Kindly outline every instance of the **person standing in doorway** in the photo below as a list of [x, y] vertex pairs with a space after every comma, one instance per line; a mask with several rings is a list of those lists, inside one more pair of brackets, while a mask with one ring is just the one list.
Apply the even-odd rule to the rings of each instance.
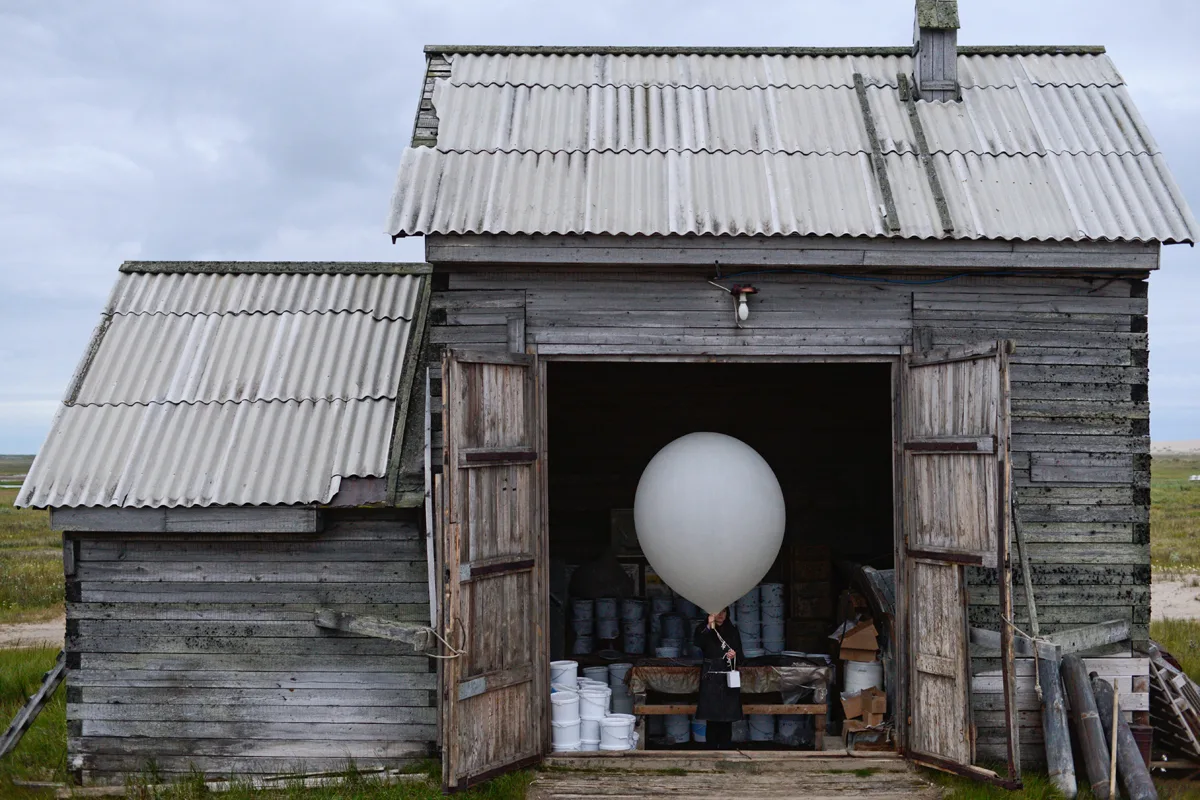
[[729, 686], [728, 673], [735, 668], [742, 649], [740, 634], [728, 617], [727, 609], [708, 616], [707, 621], [698, 625], [694, 633], [693, 642], [703, 653], [698, 704], [695, 719], [706, 722], [706, 740], [712, 749], [722, 750], [730, 747], [732, 739], [732, 723], [742, 718], [741, 689]]

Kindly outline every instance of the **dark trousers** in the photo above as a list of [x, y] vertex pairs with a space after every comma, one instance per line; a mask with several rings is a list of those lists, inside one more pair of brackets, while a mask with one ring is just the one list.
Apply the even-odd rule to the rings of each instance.
[[732, 740], [732, 722], [707, 721], [706, 726], [706, 742], [711, 749], [722, 750], [730, 749]]

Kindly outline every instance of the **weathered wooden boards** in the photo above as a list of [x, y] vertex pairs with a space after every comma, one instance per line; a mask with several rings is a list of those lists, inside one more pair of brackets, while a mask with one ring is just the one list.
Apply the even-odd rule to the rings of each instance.
[[68, 727], [70, 758], [77, 778], [89, 782], [120, 781], [123, 774], [142, 770], [151, 759], [165, 775], [196, 769], [214, 773], [266, 774], [343, 767], [349, 758], [363, 766], [400, 766], [431, 754], [436, 741], [435, 674], [427, 656], [415, 655], [410, 644], [319, 628], [313, 614], [322, 607], [422, 625], [429, 623], [424, 546], [417, 510], [388, 519], [377, 513], [336, 512], [321, 534], [76, 534], [77, 570], [67, 585]]
[[[972, 680], [973, 719], [978, 735], [977, 753], [982, 757], [998, 760], [1004, 757], [1004, 737], [1000, 669], [995, 659], [977, 656], [972, 659], [974, 673]], [[1041, 702], [1037, 696], [1034, 675], [1035, 663], [1033, 658], [1018, 657], [1015, 662], [1016, 676], [1017, 710], [1023, 763], [1043, 768], [1047, 765], [1046, 741]], [[1150, 706], [1149, 661], [1144, 657], [1087, 657], [1082, 660], [1088, 673], [1095, 672], [1110, 682], [1116, 678], [1121, 694], [1121, 709], [1126, 719], [1134, 712], [1146, 711]], [[1047, 693], [1049, 681], [1042, 679], [1042, 692]]]
[[1191, 759], [1200, 760], [1200, 699], [1195, 686], [1186, 675], [1163, 659], [1157, 648], [1152, 646], [1150, 662], [1151, 679], [1151, 722], [1153, 726], [1156, 746], [1165, 752]]
[[[1114, 619], [1128, 620], [1136, 642], [1148, 638], [1149, 534], [1146, 284], [1144, 280], [1025, 275], [964, 277], [932, 285], [860, 282], [813, 274], [771, 273], [746, 276], [760, 287], [744, 327], [735, 328], [729, 295], [705, 283], [716, 267], [684, 267], [652, 259], [638, 264], [636, 250], [659, 246], [637, 241], [621, 243], [605, 266], [573, 266], [566, 254], [555, 265], [489, 265], [485, 249], [474, 245], [476, 258], [452, 265], [455, 252], [431, 253], [446, 276], [445, 288], [435, 291], [432, 340], [509, 349], [508, 319], [523, 311], [524, 341], [543, 355], [576, 356], [710, 358], [896, 356], [903, 344], [943, 346], [1009, 338], [1017, 345], [1012, 357], [1012, 465], [1019, 520], [1026, 538], [1043, 631]], [[968, 580], [973, 624], [999, 629], [994, 572], [971, 569]], [[923, 266], [970, 270], [972, 254], [959, 253], [948, 261], [925, 261]], [[1014, 596], [1017, 624], [1027, 625], [1022, 588]], [[1104, 255], [1119, 260], [1146, 256], [1137, 248]], [[572, 243], [565, 239], [541, 243], [562, 255]], [[999, 249], [1016, 266], [1011, 245]], [[927, 278], [916, 274], [889, 276], [894, 280]], [[520, 243], [488, 240], [497, 249]], [[774, 243], [753, 246], [774, 252]], [[1089, 257], [1073, 249], [1072, 258]]]
[[1093, 794], [1100, 800], [1106, 800], [1110, 797], [1109, 786], [1109, 750], [1086, 668], [1082, 660], [1077, 656], [1070, 654], [1063, 657], [1061, 671], [1070, 705], [1073, 732], [1084, 762], [1086, 778]]
[[444, 414], [447, 437], [444, 474], [446, 502], [440, 530], [445, 575], [445, 637], [459, 652], [444, 661], [442, 687], [443, 741], [443, 783], [447, 789], [462, 789], [502, 770], [540, 759], [549, 718], [545, 669], [548, 644], [542, 622], [548, 597], [538, 564], [543, 559], [540, 490], [537, 378], [532, 358], [519, 353], [481, 354], [452, 350], [444, 360]]

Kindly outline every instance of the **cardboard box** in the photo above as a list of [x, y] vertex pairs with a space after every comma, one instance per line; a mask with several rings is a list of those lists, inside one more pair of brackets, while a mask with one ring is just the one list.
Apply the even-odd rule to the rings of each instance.
[[862, 720], [848, 719], [842, 722], [843, 733], [853, 733], [865, 730], [867, 726]]
[[846, 631], [840, 638], [842, 647], [857, 650], [878, 650], [878, 643], [877, 632], [872, 620], [865, 620], [858, 623]]
[[843, 647], [839, 652], [839, 657], [843, 660], [868, 663], [878, 661], [878, 650], [861, 650]]
[[841, 699], [844, 716], [847, 720], [859, 718], [864, 714], [864, 705], [861, 691], [850, 695], [842, 695]]
[[886, 694], [878, 688], [872, 687], [849, 695], [841, 695], [842, 708], [846, 719], [852, 719], [859, 718], [868, 719], [873, 717], [881, 719], [886, 710], [887, 704]]
[[865, 714], [863, 718], [864, 723], [869, 727], [875, 727], [881, 725], [883, 722], [883, 714]]

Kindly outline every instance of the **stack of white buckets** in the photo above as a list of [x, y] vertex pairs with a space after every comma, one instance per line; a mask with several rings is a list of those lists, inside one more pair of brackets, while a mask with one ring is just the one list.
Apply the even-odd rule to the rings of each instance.
[[620, 638], [623, 652], [634, 655], [643, 655], [646, 651], [647, 625], [645, 600], [634, 598], [619, 600], [615, 598], [601, 598], [595, 599], [577, 598], [572, 600], [572, 625], [575, 636], [572, 655], [585, 655], [594, 652], [598, 641], [615, 642]]
[[619, 751], [636, 749], [636, 735], [633, 729], [637, 719], [632, 714], [613, 711], [613, 707], [624, 708], [632, 709], [632, 699], [625, 684], [625, 677], [632, 664], [614, 664], [608, 667], [585, 667], [583, 678], [578, 676], [578, 663], [574, 661], [551, 661], [552, 747], [557, 752], [600, 751]]

